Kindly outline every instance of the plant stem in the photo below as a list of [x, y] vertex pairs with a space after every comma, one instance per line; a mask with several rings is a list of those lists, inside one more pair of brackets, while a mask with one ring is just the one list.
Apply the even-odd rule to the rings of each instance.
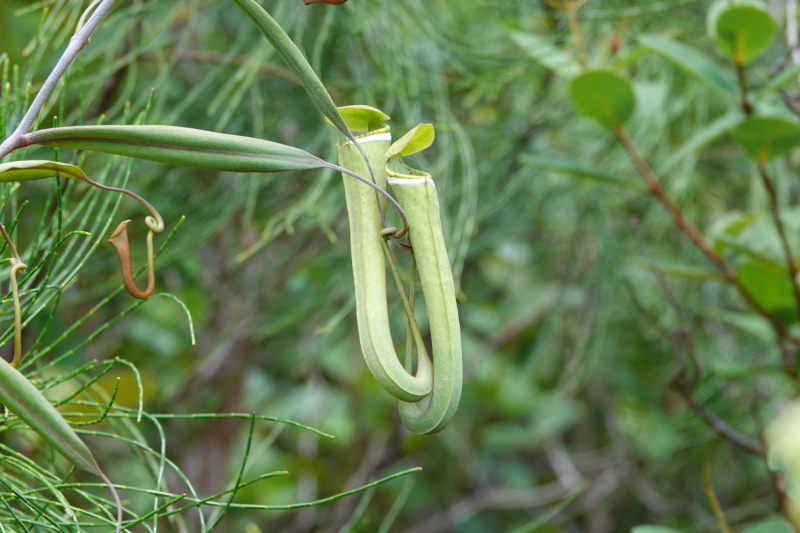
[[652, 195], [656, 197], [668, 211], [678, 226], [694, 243], [701, 251], [720, 271], [728, 282], [735, 287], [742, 297], [755, 312], [769, 321], [779, 338], [788, 340], [796, 346], [800, 348], [800, 340], [792, 336], [783, 324], [767, 311], [741, 283], [736, 272], [727, 265], [722, 257], [711, 248], [697, 228], [686, 219], [682, 212], [670, 199], [662, 187], [659, 180], [637, 149], [624, 128], [619, 128], [614, 131], [642, 177], [646, 182]]
[[780, 212], [777, 194], [774, 182], [769, 175], [766, 168], [763, 163], [759, 163], [758, 166], [760, 177], [769, 197], [771, 213], [776, 226], [785, 257], [793, 291], [797, 307], [798, 318], [800, 318], [800, 285], [797, 278], [798, 272], [797, 264], [792, 253], [788, 240]]
[[753, 111], [752, 106], [748, 100], [748, 90], [746, 82], [745, 68], [743, 64], [737, 64], [737, 77], [741, 92], [741, 103], [742, 109], [747, 116], [751, 116]]
[[22, 137], [29, 132], [50, 95], [73, 61], [85, 46], [100, 23], [113, 5], [114, 0], [102, 0], [85, 24], [71, 39], [62, 56], [51, 72], [21, 121], [15, 130], [0, 146], [0, 160], [21, 146]]
[[722, 533], [730, 533], [730, 529], [728, 525], [723, 511], [716, 496], [711, 479], [711, 472], [710, 463], [706, 461], [704, 464], [703, 475], [704, 485], [704, 489], [706, 493], [713, 511], [717, 519]]

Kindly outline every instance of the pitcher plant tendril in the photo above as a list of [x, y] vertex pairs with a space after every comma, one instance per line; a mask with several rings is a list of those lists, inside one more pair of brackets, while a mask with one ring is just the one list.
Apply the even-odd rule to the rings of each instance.
[[124, 194], [136, 200], [149, 210], [152, 215], [145, 218], [145, 223], [149, 230], [147, 240], [147, 260], [148, 282], [147, 288], [142, 292], [137, 288], [133, 275], [127, 231], [127, 224], [131, 221], [123, 221], [112, 234], [109, 240], [117, 252], [120, 261], [124, 285], [129, 294], [138, 299], [146, 299], [153, 293], [155, 286], [155, 278], [153, 254], [153, 234], [162, 232], [165, 226], [163, 218], [151, 204], [138, 195], [125, 189], [103, 185], [92, 180], [77, 166], [64, 163], [31, 160], [4, 164], [0, 164], [0, 182], [19, 181], [30, 181], [55, 177], [65, 177], [78, 179], [104, 191]]

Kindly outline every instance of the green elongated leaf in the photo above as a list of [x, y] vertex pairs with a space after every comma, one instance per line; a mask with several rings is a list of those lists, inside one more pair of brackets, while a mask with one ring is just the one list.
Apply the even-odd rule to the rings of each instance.
[[744, 529], [743, 533], [792, 533], [795, 531], [790, 524], [782, 518], [776, 517], [762, 521], [757, 524]]
[[754, 59], [763, 53], [771, 44], [777, 31], [777, 25], [762, 3], [756, 0], [717, 0], [708, 11], [707, 25], [710, 36], [714, 39], [721, 50], [738, 64], [742, 65]]
[[385, 155], [388, 160], [396, 155], [407, 156], [421, 151], [431, 146], [435, 138], [435, 134], [434, 127], [430, 124], [420, 124], [407, 133], [390, 146]]
[[82, 469], [97, 474], [102, 472], [88, 448], [55, 408], [27, 378], [0, 357], [0, 402], [12, 413], [29, 426], [63, 456]]
[[700, 310], [700, 314], [705, 317], [725, 323], [730, 325], [749, 335], [767, 342], [773, 342], [775, 338], [774, 330], [770, 323], [765, 319], [757, 315], [734, 312], [720, 309], [706, 307]]
[[644, 193], [648, 190], [645, 186], [637, 182], [621, 178], [615, 174], [601, 170], [597, 168], [584, 166], [574, 161], [570, 160], [555, 158], [534, 154], [527, 154], [520, 156], [519, 161], [524, 164], [530, 166], [562, 173], [578, 178], [603, 184], [612, 185]]
[[658, 174], [662, 175], [666, 174], [687, 157], [693, 153], [710, 144], [737, 126], [744, 118], [743, 112], [738, 108], [731, 108], [726, 114], [714, 120], [706, 125], [695, 130], [691, 137], [684, 142], [678, 149], [667, 158], [658, 170]]
[[690, 75], [707, 85], [721, 95], [732, 100], [739, 100], [739, 90], [735, 81], [709, 58], [698, 50], [671, 39], [660, 36], [646, 34], [639, 37], [639, 42], [648, 49], [660, 55]]
[[96, 151], [182, 166], [232, 172], [277, 172], [320, 168], [327, 165], [324, 161], [300, 149], [263, 140], [186, 128], [166, 126], [80, 126], [39, 130], [25, 136], [28, 143], [68, 149]]
[[790, 65], [779, 74], [771, 79], [759, 89], [756, 95], [756, 100], [760, 100], [781, 88], [785, 85], [796, 82], [800, 73], [800, 65]]
[[575, 107], [580, 113], [593, 119], [600, 125], [610, 129], [616, 129], [624, 125], [635, 109], [636, 101], [634, 92], [628, 80], [613, 72], [600, 70], [586, 72], [574, 78], [570, 86], [570, 94]]
[[763, 118], [750, 118], [740, 123], [734, 131], [734, 139], [744, 147], [746, 151], [760, 163], [764, 163], [768, 160], [786, 153], [800, 143], [800, 126], [791, 121], [780, 118], [765, 117]]
[[579, 69], [569, 58], [563, 51], [541, 37], [531, 34], [519, 32], [512, 32], [511, 37], [512, 41], [536, 61], [545, 67], [553, 71], [561, 77], [565, 79], [572, 79], [577, 73]]
[[[370, 126], [382, 121], [389, 120], [390, 116], [378, 109], [367, 105], [354, 105], [352, 106], [346, 106], [338, 108], [348, 128], [352, 131], [362, 131], [371, 130]], [[328, 117], [325, 118], [328, 123], [333, 124]]]
[[80, 179], [88, 179], [80, 168], [71, 164], [42, 160], [29, 160], [0, 164], [0, 182], [14, 182], [31, 181], [55, 177], [59, 176], [64, 177], [72, 177]]
[[56, 409], [38, 389], [21, 373], [0, 357], [0, 403], [37, 433], [59, 453], [78, 467], [94, 474], [101, 478], [112, 493], [117, 506], [117, 533], [121, 532], [122, 510], [117, 492], [94, 458], [90, 450]]
[[314, 104], [331, 123], [352, 141], [354, 140], [342, 116], [325, 87], [301, 51], [281, 27], [256, 0], [232, 0], [251, 20], [276, 50], [301, 83], [311, 98]]

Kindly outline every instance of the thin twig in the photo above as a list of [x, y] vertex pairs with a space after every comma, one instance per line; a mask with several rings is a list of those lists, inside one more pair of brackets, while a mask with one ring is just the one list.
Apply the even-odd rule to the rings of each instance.
[[704, 464], [703, 474], [704, 488], [713, 511], [720, 527], [721, 533], [731, 533], [723, 511], [716, 496], [711, 479], [711, 469], [710, 464], [707, 460]]
[[689, 390], [679, 381], [673, 381], [673, 386], [695, 412], [703, 418], [712, 428], [719, 435], [744, 450], [759, 456], [764, 456], [765, 452], [762, 446], [731, 427], [719, 417], [710, 411], [698, 401], [693, 396]]
[[86, 45], [90, 38], [112, 6], [115, 0], [102, 0], [85, 24], [71, 39], [62, 56], [51, 72], [18, 126], [15, 130], [0, 146], [0, 160], [21, 146], [22, 137], [29, 132], [50, 95], [71, 64], [80, 52]]

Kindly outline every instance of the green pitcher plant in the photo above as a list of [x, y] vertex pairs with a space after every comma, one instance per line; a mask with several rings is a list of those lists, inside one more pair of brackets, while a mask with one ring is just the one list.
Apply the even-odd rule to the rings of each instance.
[[[431, 361], [413, 312], [414, 269], [412, 269], [412, 294], [407, 298], [386, 238], [395, 228], [383, 229], [379, 209], [381, 205], [370, 188], [349, 179], [344, 180], [351, 236], [351, 249], [355, 287], [357, 319], [362, 352], [370, 370], [383, 388], [399, 400], [401, 420], [410, 431], [420, 434], [435, 433], [444, 428], [455, 413], [461, 393], [461, 339], [454, 284], [441, 226], [438, 197], [430, 174], [408, 168], [402, 161], [401, 155], [410, 155], [431, 146], [434, 136], [433, 126], [424, 124], [417, 127], [392, 145], [390, 128], [382, 121], [390, 118], [379, 110], [365, 106], [351, 106], [339, 109], [351, 130], [367, 132], [355, 138], [371, 163], [378, 186], [390, 185], [408, 218], [410, 246], [413, 251], [413, 263], [418, 271], [429, 319], [434, 357]], [[390, 331], [386, 287], [386, 270], [387, 262], [408, 319], [408, 337], [405, 365], [401, 364], [394, 348]], [[365, 165], [352, 141], [338, 147], [340, 165], [356, 173], [364, 171]], [[416, 347], [418, 358], [416, 373], [412, 375], [412, 346]], [[422, 412], [416, 403], [430, 395], [431, 402]]]

